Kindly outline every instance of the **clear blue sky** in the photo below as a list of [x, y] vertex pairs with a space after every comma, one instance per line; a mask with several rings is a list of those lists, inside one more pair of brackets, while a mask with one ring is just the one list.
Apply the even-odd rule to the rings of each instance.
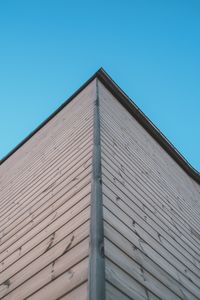
[[101, 66], [105, 69], [118, 84], [135, 102], [143, 111], [177, 148], [194, 167], [200, 171], [200, 0], [127, 0], [85, 1], [51, 0], [1, 0], [0, 6], [0, 158], [5, 155], [49, 115]]

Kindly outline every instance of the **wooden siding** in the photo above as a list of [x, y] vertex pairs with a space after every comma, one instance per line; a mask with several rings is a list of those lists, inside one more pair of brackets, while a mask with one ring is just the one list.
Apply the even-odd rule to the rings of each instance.
[[179, 166], [112, 95], [100, 82], [99, 86], [100, 108], [101, 136], [102, 175], [103, 191], [104, 221], [106, 281], [106, 291], [107, 299], [200, 299], [200, 187]]
[[[96, 90], [96, 78], [77, 94], [74, 99], [52, 118], [0, 165], [0, 299], [13, 300], [29, 299], [34, 300], [52, 300], [56, 299], [69, 300], [95, 298], [88, 295], [88, 274], [91, 261], [91, 223], [95, 222], [99, 225], [102, 219], [97, 219], [94, 214], [91, 222], [91, 198], [100, 201], [103, 196], [103, 214], [104, 246], [100, 244], [101, 256], [105, 258], [105, 291], [107, 300], [119, 300], [135, 299], [139, 300], [176, 299], [192, 300], [200, 299], [200, 186], [178, 165], [104, 86], [98, 79], [98, 90]], [[101, 145], [95, 153], [95, 145], [99, 143], [99, 135], [94, 139], [94, 123], [100, 132]], [[96, 94], [99, 100], [96, 121], [94, 111]], [[94, 175], [96, 158], [100, 160], [98, 174]], [[98, 183], [98, 189], [93, 185], [95, 175]], [[95, 280], [99, 278], [99, 272], [94, 271]], [[96, 193], [91, 197], [91, 190]], [[97, 242], [94, 249], [99, 249]], [[97, 121], [100, 116], [100, 125]], [[92, 237], [97, 235], [93, 232]]]
[[0, 299], [44, 299], [87, 299], [89, 240], [92, 162], [94, 101], [96, 97], [96, 85], [94, 80], [83, 90], [65, 107], [0, 166], [0, 295]]

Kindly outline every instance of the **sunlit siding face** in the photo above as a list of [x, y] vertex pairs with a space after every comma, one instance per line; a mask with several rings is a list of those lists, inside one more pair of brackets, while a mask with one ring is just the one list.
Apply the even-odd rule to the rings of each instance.
[[89, 246], [89, 234], [91, 190], [91, 172], [93, 141], [93, 121], [94, 101], [96, 97], [96, 84], [94, 80], [42, 128], [0, 166], [0, 246], [0, 299], [56, 299], [60, 297], [64, 299], [87, 299], [88, 262]]
[[200, 299], [200, 206], [199, 187], [145, 130], [134, 118], [101, 83], [99, 88], [100, 106], [102, 175], [105, 248], [106, 288], [107, 299]]

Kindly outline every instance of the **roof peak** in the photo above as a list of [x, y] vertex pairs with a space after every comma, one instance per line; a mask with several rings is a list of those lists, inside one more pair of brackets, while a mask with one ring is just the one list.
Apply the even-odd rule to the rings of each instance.
[[53, 113], [45, 120], [21, 142], [12, 150], [0, 161], [0, 165], [5, 161], [25, 143], [38, 131], [59, 112], [70, 102], [72, 101], [74, 97], [78, 94], [91, 82], [96, 78], [101, 81], [104, 85], [116, 98], [133, 116], [147, 131], [162, 147], [179, 165], [186, 173], [198, 183], [200, 184], [200, 173], [194, 168], [190, 164], [172, 144], [160, 131], [150, 120], [139, 108], [120, 87], [119, 87], [105, 70], [103, 67], [101, 67], [77, 90]]

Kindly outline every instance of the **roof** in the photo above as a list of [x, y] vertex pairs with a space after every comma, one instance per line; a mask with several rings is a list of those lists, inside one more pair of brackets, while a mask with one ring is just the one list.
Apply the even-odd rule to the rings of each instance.
[[12, 150], [0, 161], [0, 165], [3, 163], [15, 152], [25, 143], [47, 123], [59, 112], [70, 102], [72, 101], [74, 97], [82, 91], [90, 82], [96, 78], [101, 81], [104, 85], [115, 97], [146, 130], [160, 145], [177, 163], [190, 177], [200, 184], [200, 173], [194, 168], [190, 164], [173, 145], [161, 132], [137, 106], [123, 91], [111, 78], [105, 71], [103, 68], [101, 68], [87, 81], [68, 99], [53, 113], [23, 140]]

